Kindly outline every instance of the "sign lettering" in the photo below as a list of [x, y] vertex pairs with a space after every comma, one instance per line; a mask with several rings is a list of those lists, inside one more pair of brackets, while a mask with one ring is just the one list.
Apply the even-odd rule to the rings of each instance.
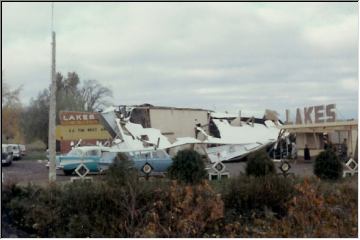
[[98, 124], [100, 123], [99, 118], [99, 113], [94, 112], [96, 113], [91, 112], [87, 113], [88, 112], [65, 112], [61, 111], [60, 114], [60, 119], [61, 125], [81, 125]]
[[305, 124], [312, 123], [311, 116], [311, 112], [312, 114], [313, 107], [307, 107], [309, 108], [304, 108], [304, 122]]
[[302, 119], [300, 111], [300, 109], [297, 109], [296, 120], [296, 124], [302, 124]]
[[[307, 124], [318, 123], [331, 122], [335, 122], [336, 120], [336, 105], [334, 104], [324, 105], [305, 107], [302, 112], [300, 108], [296, 108], [296, 124]], [[290, 119], [290, 112], [287, 108], [286, 111], [286, 124], [293, 124], [293, 123]]]
[[86, 125], [80, 126], [72, 125], [74, 126], [68, 125], [60, 125], [56, 127], [56, 138], [60, 140], [77, 140], [82, 139], [86, 140], [90, 139], [105, 140], [109, 139], [112, 137], [110, 135], [102, 125], [98, 124], [93, 124], [95, 125]]
[[315, 123], [323, 123], [324, 121], [323, 116], [324, 118], [324, 114], [323, 111], [324, 107], [322, 106], [315, 106]]

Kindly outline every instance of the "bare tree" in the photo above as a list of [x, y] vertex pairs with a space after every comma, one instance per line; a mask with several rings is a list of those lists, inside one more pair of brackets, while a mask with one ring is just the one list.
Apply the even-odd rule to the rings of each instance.
[[5, 83], [4, 78], [3, 76], [2, 79], [2, 84], [1, 82], [2, 88], [2, 107], [6, 106], [17, 105], [17, 106], [20, 105], [19, 94], [22, 89], [22, 86], [18, 87], [17, 89], [11, 90], [7, 83]]
[[[95, 111], [109, 104], [106, 100], [112, 96], [112, 91], [108, 88], [103, 86], [94, 80], [85, 81], [80, 86], [80, 80], [78, 76], [75, 72], [67, 73], [67, 77], [64, 77], [61, 73], [57, 73], [56, 80], [57, 87], [56, 100], [56, 121], [58, 125], [60, 123], [59, 114], [60, 111]], [[44, 89], [37, 97], [31, 101], [29, 106], [25, 109], [22, 124], [27, 140], [30, 141], [37, 139], [41, 140], [47, 144], [48, 140], [49, 103], [50, 95], [49, 89]]]
[[105, 87], [100, 84], [95, 80], [88, 80], [84, 82], [83, 86], [80, 90], [80, 95], [84, 105], [84, 110], [87, 111], [95, 111], [109, 104], [109, 103], [106, 98], [112, 97], [112, 92], [109, 88]]

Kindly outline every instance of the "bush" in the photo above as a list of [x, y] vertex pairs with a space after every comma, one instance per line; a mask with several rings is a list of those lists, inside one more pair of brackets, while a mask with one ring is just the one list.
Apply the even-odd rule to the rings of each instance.
[[334, 238], [357, 237], [358, 224], [357, 223], [358, 216], [357, 211], [358, 206], [357, 197], [357, 188], [352, 188], [346, 183], [331, 183], [317, 180], [306, 179], [301, 183], [295, 185], [298, 194], [289, 202], [288, 207], [289, 214], [272, 227], [278, 231], [271, 238], [276, 236], [296, 238], [302, 237], [319, 238]]
[[164, 191], [165, 190], [157, 190], [153, 196], [153, 206], [147, 213], [145, 217], [146, 226], [141, 232], [140, 237], [183, 237], [187, 238], [192, 237], [201, 237], [210, 229], [214, 229], [213, 227], [215, 223], [223, 218], [223, 202], [221, 199], [220, 195], [215, 193], [207, 182], [205, 181], [195, 186], [184, 185], [180, 185], [173, 181], [170, 187]]
[[49, 185], [45, 187], [31, 186], [2, 185], [2, 237], [10, 236], [3, 226], [17, 227], [15, 235], [23, 237], [113, 237], [213, 237], [249, 237], [254, 238], [265, 237], [269, 238], [282, 237], [330, 237], [334, 238], [345, 237], [355, 238], [358, 234], [358, 217], [357, 178], [348, 178], [338, 182], [321, 181], [317, 178], [295, 180], [268, 175], [263, 177], [243, 176], [225, 181], [222, 190], [223, 202], [220, 195], [213, 191], [207, 181], [195, 186], [184, 185], [166, 181], [156, 182], [148, 181], [138, 182], [134, 187], [131, 183], [123, 185], [113, 185], [106, 182], [82, 182]]
[[287, 211], [286, 204], [292, 197], [295, 193], [293, 183], [289, 179], [283, 180], [285, 178], [274, 175], [269, 175], [260, 177], [246, 176], [243, 175], [230, 180], [227, 188], [223, 194], [223, 199], [225, 206], [227, 218], [231, 219], [240, 215], [247, 217], [255, 213], [262, 215], [268, 210], [269, 210], [277, 216], [280, 217], [286, 215]]
[[26, 155], [21, 158], [24, 160], [43, 160], [47, 159], [46, 152], [44, 151], [27, 151]]
[[268, 174], [272, 174], [276, 172], [274, 163], [273, 162], [269, 157], [265, 151], [257, 151], [257, 152], [250, 154], [248, 157], [246, 168], [246, 174], [248, 175], [252, 175], [257, 177], [262, 176], [264, 176]]
[[133, 185], [137, 183], [138, 179], [138, 173], [137, 169], [134, 168], [133, 163], [133, 162], [128, 159], [126, 155], [119, 153], [112, 163], [107, 171], [105, 176], [105, 180], [110, 184], [121, 186], [123, 186], [129, 183], [133, 184]]
[[46, 148], [46, 144], [40, 140], [35, 140], [37, 141], [31, 142], [31, 143], [26, 145], [26, 150], [29, 152], [34, 151], [45, 152]]
[[200, 154], [193, 150], [182, 150], [177, 153], [173, 160], [173, 164], [169, 167], [168, 172], [170, 178], [175, 179], [188, 184], [199, 183], [207, 176], [207, 172], [205, 169], [205, 165]]
[[3, 202], [3, 217], [12, 221], [10, 223], [22, 230], [26, 231], [32, 237], [115, 237], [133, 237], [138, 227], [143, 228], [142, 220], [143, 216], [148, 212], [152, 203], [152, 197], [146, 189], [137, 188], [109, 185], [103, 182], [101, 183], [76, 182], [74, 183], [68, 183], [61, 186], [55, 184], [45, 188], [33, 187], [12, 187], [4, 189], [6, 197]]
[[52, 185], [43, 188], [32, 186], [26, 187], [14, 186], [5, 186], [2, 192], [3, 196], [2, 207], [2, 219], [6, 219], [13, 225], [29, 234], [28, 237], [122, 237], [168, 237], [195, 236], [200, 237], [214, 222], [223, 217], [223, 204], [220, 196], [213, 191], [206, 183], [195, 186], [187, 186], [177, 185], [175, 181], [171, 186], [168, 184], [162, 188], [160, 184], [149, 182], [140, 182], [134, 186], [130, 182], [124, 186], [109, 184], [105, 182], [75, 182], [62, 185]]
[[315, 161], [314, 168], [314, 174], [320, 178], [323, 179], [335, 180], [339, 179], [342, 175], [343, 168], [342, 164], [339, 160], [334, 151], [330, 150], [326, 150], [326, 151], [321, 152], [317, 157]]

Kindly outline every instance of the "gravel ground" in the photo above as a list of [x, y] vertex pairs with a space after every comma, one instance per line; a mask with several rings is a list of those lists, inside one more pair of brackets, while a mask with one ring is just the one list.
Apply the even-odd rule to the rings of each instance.
[[[21, 160], [17, 161], [13, 161], [11, 166], [2, 167], [2, 183], [19, 183], [23, 184], [32, 183], [42, 184], [47, 183], [48, 179], [48, 168], [45, 166], [47, 162], [46, 160]], [[299, 161], [296, 163], [291, 163], [291, 168], [289, 172], [297, 175], [306, 176], [312, 176], [313, 166], [312, 162], [306, 163], [303, 161]], [[226, 168], [230, 173], [232, 177], [237, 175], [241, 172], [245, 172], [246, 162], [237, 162], [233, 163], [225, 163]], [[57, 170], [57, 181], [70, 181], [70, 176], [65, 176], [61, 170]], [[276, 163], [277, 169], [279, 173], [281, 171], [277, 168], [280, 166], [280, 163]], [[94, 175], [90, 175], [95, 179], [100, 176]]]

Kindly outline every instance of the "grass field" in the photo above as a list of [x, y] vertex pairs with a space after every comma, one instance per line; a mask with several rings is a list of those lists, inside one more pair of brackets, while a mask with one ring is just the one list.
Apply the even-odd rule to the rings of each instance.
[[26, 155], [22, 157], [22, 160], [45, 160], [47, 159], [45, 151], [28, 151]]

